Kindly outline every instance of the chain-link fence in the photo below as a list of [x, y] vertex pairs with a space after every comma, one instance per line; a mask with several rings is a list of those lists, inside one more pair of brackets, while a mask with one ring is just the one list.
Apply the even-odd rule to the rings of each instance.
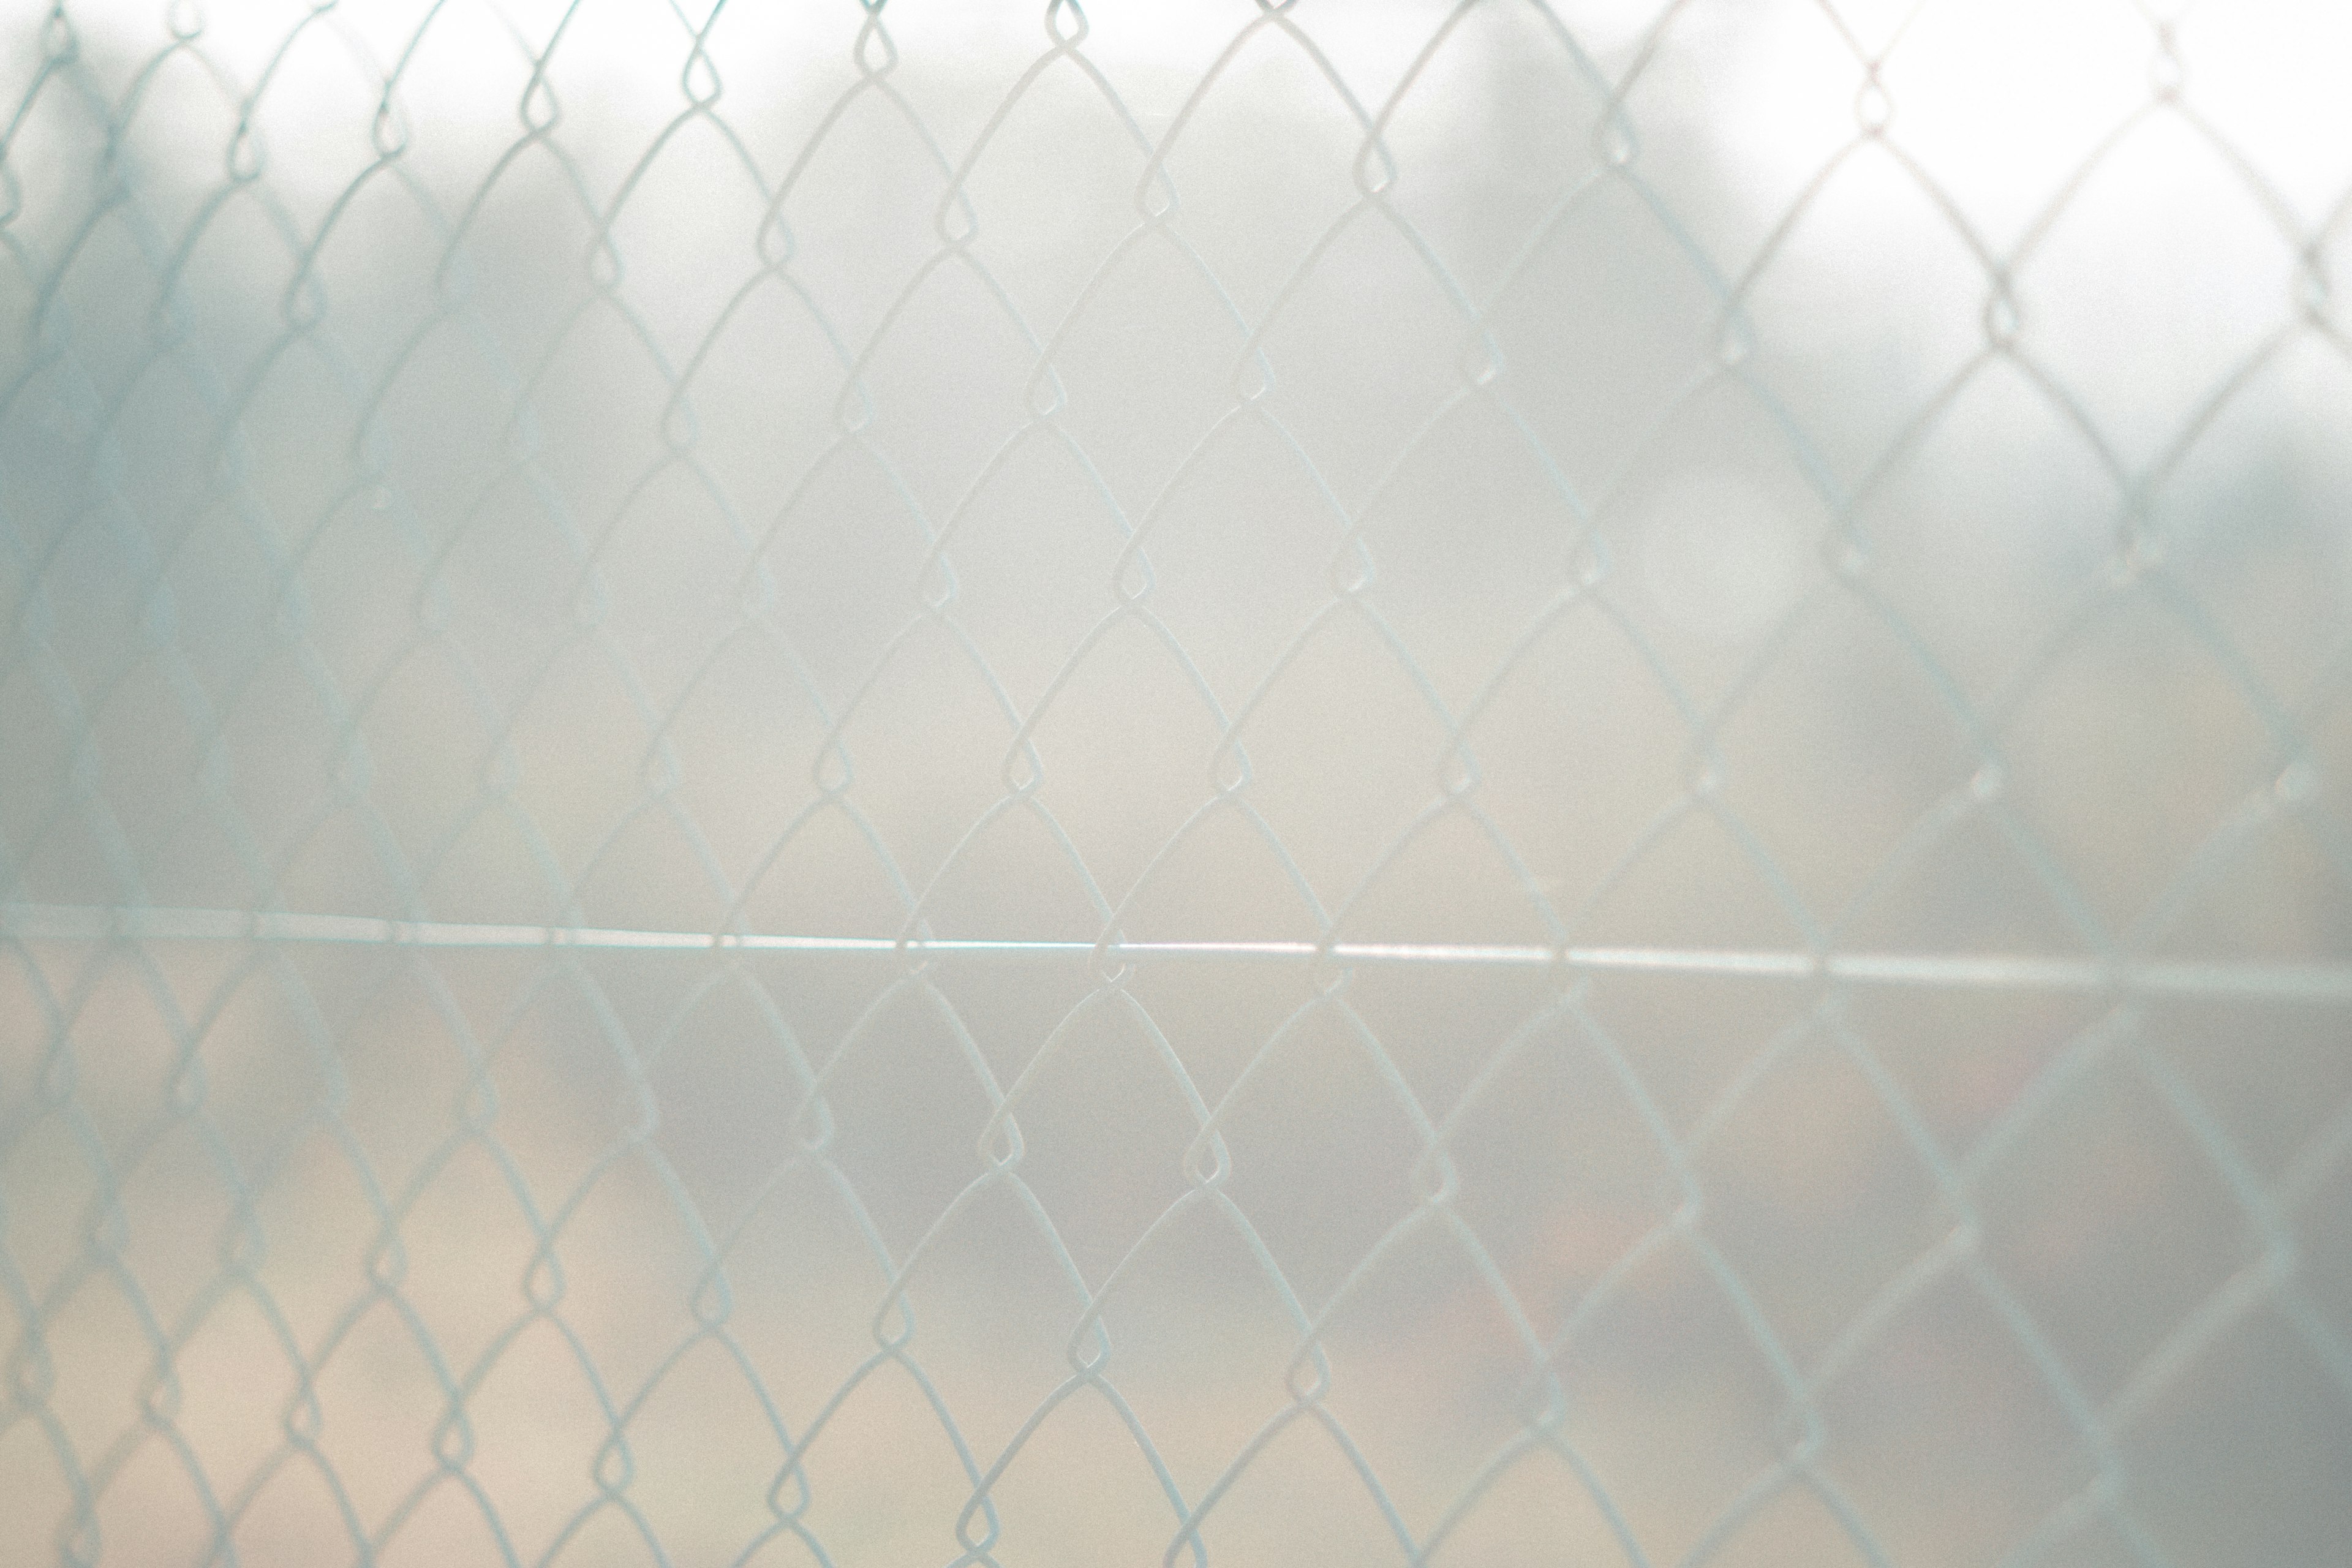
[[19, 5], [0, 56], [0, 1558], [82, 1564], [2342, 1563], [2352, 1550], [2352, 362], [2332, 284], [2352, 226], [2352, 22], [2325, 5], [1663, 0], [724, 5], [633, 0]]

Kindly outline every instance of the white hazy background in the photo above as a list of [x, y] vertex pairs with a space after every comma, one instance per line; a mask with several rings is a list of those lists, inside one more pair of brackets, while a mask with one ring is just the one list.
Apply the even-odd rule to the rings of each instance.
[[[2352, 219], [2352, 14], [2325, 4], [1866, 3], [1104, 3], [851, 5], [78, 4], [0, 19], [0, 1560], [114, 1564], [1302, 1563], [2340, 1564], [2352, 1543], [2352, 376], [2339, 294]], [[696, 933], [1149, 942], [1345, 941], [1988, 959], [1971, 984], [1651, 970], [1242, 961], [446, 949], [140, 936], [152, 910], [249, 910]], [[128, 910], [119, 938], [73, 937], [57, 909]], [[2078, 983], [2144, 962], [2176, 964], [2169, 989]]]

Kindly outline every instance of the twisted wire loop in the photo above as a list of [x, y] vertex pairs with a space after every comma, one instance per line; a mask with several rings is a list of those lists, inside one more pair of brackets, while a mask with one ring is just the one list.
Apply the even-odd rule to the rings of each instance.
[[[2276, 125], [2199, 86], [2257, 26], [2226, 8], [1808, 5], [1242, 4], [1166, 22], [1065, 1], [945, 17], [910, 5], [58, 5], [5, 40], [0, 675], [0, 1540], [10, 1561], [68, 1563], [2000, 1562], [2337, 1561], [2352, 1534], [2352, 965], [2344, 488], [2299, 442], [2342, 446], [2348, 345], [2327, 282], [2352, 212], [2342, 168], [2278, 170]], [[2081, 264], [2162, 275], [2178, 258], [2111, 226], [2188, 200], [2220, 241], [2199, 329], [2151, 354]], [[2060, 60], [2026, 206], [1954, 147], [2021, 141], [1990, 100], [1935, 136], [1968, 40]], [[1925, 305], [1890, 373], [1819, 282], [1875, 245]], [[1706, 116], [1780, 147], [1773, 173], [1693, 151]]]

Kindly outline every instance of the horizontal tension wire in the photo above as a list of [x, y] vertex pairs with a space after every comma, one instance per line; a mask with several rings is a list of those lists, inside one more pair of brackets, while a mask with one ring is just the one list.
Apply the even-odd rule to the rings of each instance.
[[639, 952], [709, 952], [920, 957], [1080, 958], [1097, 954], [1121, 962], [1181, 960], [1322, 962], [1341, 965], [1415, 965], [1654, 973], [1800, 981], [1823, 979], [1881, 985], [2263, 998], [2322, 1004], [2352, 1002], [2352, 963], [2138, 960], [2000, 953], [1956, 954], [1440, 942], [1260, 941], [1111, 941], [806, 935], [395, 920], [337, 914], [145, 907], [109, 907], [0, 903], [0, 935], [19, 942], [326, 944], [446, 950], [583, 949]]

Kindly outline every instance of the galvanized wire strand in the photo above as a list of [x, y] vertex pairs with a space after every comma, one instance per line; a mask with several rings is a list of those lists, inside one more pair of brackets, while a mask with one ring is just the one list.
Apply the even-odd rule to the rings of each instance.
[[1338, 968], [1391, 964], [1643, 972], [1908, 987], [2256, 998], [2326, 1006], [2352, 1002], [2352, 964], [2146, 959], [2114, 966], [2095, 960], [2019, 953], [1944, 954], [1440, 942], [1176, 940], [1090, 942], [1011, 938], [802, 935], [751, 931], [705, 932], [400, 920], [302, 912], [121, 907], [0, 905], [0, 936], [20, 942], [354, 945], [430, 950], [599, 950], [642, 953], [886, 956], [918, 964], [935, 958], [1257, 961], [1318, 963]]

